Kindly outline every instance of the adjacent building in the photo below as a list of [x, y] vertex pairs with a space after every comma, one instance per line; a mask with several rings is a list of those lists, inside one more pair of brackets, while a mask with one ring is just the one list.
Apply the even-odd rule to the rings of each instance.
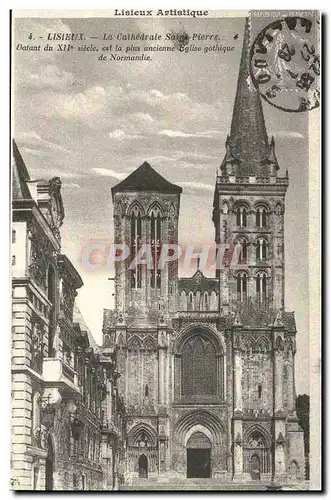
[[12, 185], [13, 214], [12, 233], [12, 431], [11, 480], [13, 489], [34, 490], [85, 490], [112, 489], [117, 487], [123, 473], [120, 469], [123, 453], [125, 425], [125, 411], [117, 387], [119, 374], [116, 370], [113, 352], [102, 353], [93, 340], [75, 303], [76, 292], [83, 284], [80, 276], [67, 257], [61, 253], [60, 229], [64, 216], [64, 211], [61, 194], [61, 182], [59, 178], [35, 181], [31, 179], [15, 142], [13, 146]]

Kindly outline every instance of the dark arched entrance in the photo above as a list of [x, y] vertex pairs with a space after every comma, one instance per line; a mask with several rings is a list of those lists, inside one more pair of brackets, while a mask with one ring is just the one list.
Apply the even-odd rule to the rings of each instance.
[[189, 439], [187, 443], [187, 478], [207, 478], [211, 477], [211, 443], [207, 436], [201, 432], [195, 432]]
[[139, 471], [139, 477], [142, 478], [147, 478], [148, 476], [148, 462], [147, 457], [143, 454], [141, 455], [140, 455], [138, 463]]
[[257, 454], [253, 454], [250, 460], [250, 472], [252, 480], [260, 480], [260, 459], [258, 455]]
[[46, 491], [52, 491], [53, 489], [53, 481], [54, 459], [54, 451], [52, 441], [50, 435], [48, 438], [48, 452], [46, 460], [45, 481], [45, 487]]
[[295, 480], [299, 479], [300, 474], [300, 470], [298, 465], [296, 461], [294, 459], [291, 463], [290, 468], [290, 478], [291, 480]]

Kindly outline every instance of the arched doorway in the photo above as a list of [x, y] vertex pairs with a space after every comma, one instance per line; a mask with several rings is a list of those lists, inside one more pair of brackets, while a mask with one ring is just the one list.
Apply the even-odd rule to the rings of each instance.
[[207, 478], [211, 477], [211, 443], [208, 437], [204, 433], [200, 432], [195, 432], [188, 440], [186, 445], [187, 451], [187, 478]]
[[148, 462], [147, 457], [143, 454], [141, 455], [140, 455], [138, 463], [139, 471], [139, 477], [142, 478], [147, 478], [148, 476]]
[[254, 425], [246, 431], [244, 438], [244, 472], [250, 474], [253, 480], [260, 480], [262, 474], [270, 474], [271, 455], [270, 436], [266, 430], [261, 426]]
[[291, 480], [295, 480], [299, 479], [300, 474], [300, 470], [298, 465], [296, 461], [294, 459], [291, 463], [290, 468], [290, 478]]
[[52, 440], [50, 436], [48, 436], [48, 452], [46, 460], [45, 479], [45, 487], [46, 491], [52, 491], [53, 489], [53, 481], [54, 459], [54, 452]]
[[253, 454], [250, 459], [250, 472], [252, 480], [260, 480], [260, 459], [258, 455], [257, 454]]

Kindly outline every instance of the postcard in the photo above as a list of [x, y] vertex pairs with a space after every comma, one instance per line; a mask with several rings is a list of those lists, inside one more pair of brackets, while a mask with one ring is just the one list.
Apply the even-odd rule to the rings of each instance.
[[19, 10], [11, 12], [11, 111], [12, 117], [11, 212], [12, 315], [11, 490], [80, 491], [321, 491], [321, 390], [320, 263], [321, 19], [318, 11], [170, 9], [117, 9], [107, 10]]

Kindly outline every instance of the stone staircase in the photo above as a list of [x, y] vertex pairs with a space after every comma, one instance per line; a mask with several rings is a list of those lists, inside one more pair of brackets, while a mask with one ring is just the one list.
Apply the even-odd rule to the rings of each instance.
[[134, 478], [122, 485], [120, 489], [127, 491], [204, 491], [208, 490], [221, 491], [266, 491], [271, 484], [262, 483], [259, 481], [255, 481], [244, 483], [240, 483], [230, 482], [223, 479], [185, 478], [180, 478], [172, 477], [168, 478], [154, 477], [147, 478], [149, 479]]

